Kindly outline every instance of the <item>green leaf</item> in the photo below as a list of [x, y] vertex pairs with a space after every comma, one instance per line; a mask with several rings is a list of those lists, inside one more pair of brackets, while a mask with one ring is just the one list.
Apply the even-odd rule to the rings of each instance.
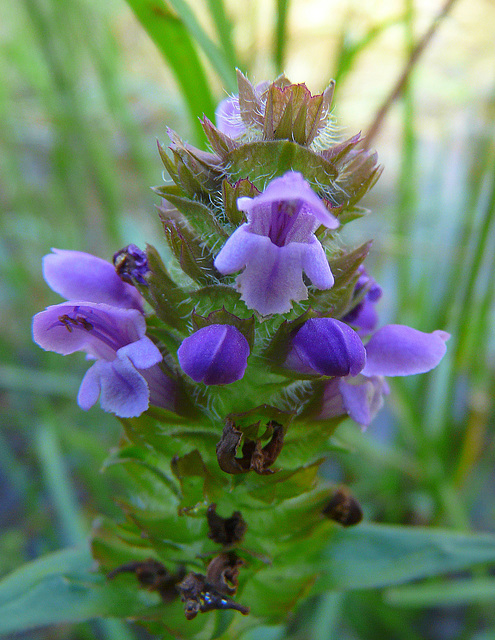
[[495, 580], [491, 578], [460, 579], [449, 583], [444, 582], [410, 585], [388, 590], [385, 594], [386, 601], [394, 606], [409, 607], [447, 606], [491, 602], [495, 602]]
[[106, 581], [105, 577], [91, 572], [93, 563], [88, 546], [74, 548], [68, 548], [51, 554], [27, 564], [5, 577], [0, 583], [0, 634], [7, 634], [51, 624], [80, 622], [98, 617], [124, 617], [142, 614], [145, 609], [156, 604], [157, 598], [144, 591], [120, 587]]
[[229, 92], [236, 92], [236, 84], [234, 67], [232, 67], [218, 48], [211, 40], [201, 26], [191, 9], [188, 3], [183, 0], [168, 0], [178, 14], [191, 35], [192, 35], [207, 57]]
[[334, 181], [337, 176], [337, 171], [333, 165], [322, 157], [306, 148], [288, 140], [270, 140], [248, 143], [232, 151], [225, 157], [225, 163], [229, 175], [232, 180], [237, 180], [249, 176], [249, 180], [259, 189], [263, 190], [268, 182], [275, 177], [282, 175], [288, 171], [300, 171], [309, 182], [318, 189], [320, 186], [332, 190]]
[[480, 563], [495, 562], [495, 536], [486, 534], [467, 534], [438, 529], [429, 529], [371, 524], [361, 524], [355, 528], [336, 530], [324, 556], [324, 570], [317, 586], [318, 591], [329, 589], [358, 589], [377, 588], [432, 576], [436, 576], [464, 569]]
[[205, 141], [205, 136], [201, 125], [197, 116], [203, 113], [210, 117], [214, 114], [215, 106], [207, 79], [201, 62], [184, 23], [171, 12], [164, 3], [159, 0], [126, 0], [148, 34], [169, 64], [176, 78], [189, 109], [192, 123], [198, 140]]

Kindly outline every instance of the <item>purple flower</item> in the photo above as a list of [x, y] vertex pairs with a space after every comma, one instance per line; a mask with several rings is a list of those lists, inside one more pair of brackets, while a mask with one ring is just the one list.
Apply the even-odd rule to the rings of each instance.
[[97, 360], [86, 373], [79, 390], [78, 403], [82, 409], [88, 409], [95, 404], [99, 396], [103, 410], [115, 413], [119, 417], [136, 417], [148, 408], [150, 393], [145, 377], [141, 374], [141, 370], [148, 370], [162, 360], [161, 353], [151, 340], [145, 336], [146, 326], [143, 314], [135, 309], [126, 309], [102, 303], [71, 301], [52, 306], [34, 316], [33, 323], [33, 337], [35, 342], [44, 349], [66, 355], [79, 351], [87, 352], [89, 359]]
[[69, 300], [81, 300], [108, 304], [124, 308], [133, 308], [142, 312], [143, 308], [142, 297], [133, 286], [122, 281], [111, 263], [87, 253], [76, 251], [56, 249], [52, 249], [53, 253], [43, 257], [43, 275], [48, 285], [57, 293]]
[[383, 395], [390, 392], [384, 376], [404, 376], [422, 373], [429, 371], [437, 366], [446, 352], [446, 342], [450, 336], [447, 332], [437, 330], [431, 333], [425, 333], [404, 325], [386, 325], [376, 332], [366, 345], [366, 363], [359, 376], [335, 378], [327, 384], [324, 392], [322, 409], [317, 418], [326, 419], [346, 413], [359, 424], [365, 426], [369, 425], [383, 404]]
[[200, 329], [182, 342], [177, 353], [180, 365], [184, 372], [197, 382], [202, 382], [207, 385], [218, 385], [229, 384], [241, 379], [245, 371], [250, 350], [248, 342], [242, 333], [234, 326], [223, 324], [213, 324]]
[[242, 274], [237, 277], [236, 285], [248, 307], [263, 315], [289, 312], [293, 302], [308, 299], [307, 289], [302, 278], [303, 270], [317, 289], [328, 289], [333, 286], [334, 280], [323, 248], [313, 233], [322, 224], [331, 229], [338, 227], [338, 220], [331, 214], [300, 173], [288, 172], [284, 176], [271, 181], [264, 192], [254, 198], [243, 197], [237, 200], [238, 209], [246, 212], [248, 221], [237, 229], [227, 241], [215, 259], [215, 266], [222, 274], [231, 274], [244, 268]]
[[237, 138], [245, 132], [246, 128], [242, 120], [240, 111], [239, 98], [235, 94], [234, 96], [229, 96], [221, 101], [218, 105], [215, 112], [215, 117], [217, 128], [226, 135], [232, 138]]
[[[242, 118], [238, 94], [234, 94], [223, 99], [217, 106], [215, 113], [215, 119], [217, 128], [223, 133], [231, 138], [236, 139], [246, 132], [247, 128]], [[258, 84], [254, 88], [254, 92], [261, 105], [265, 102], [262, 97], [264, 91], [268, 88], [269, 84], [267, 81]]]
[[345, 322], [355, 327], [358, 334], [362, 336], [370, 335], [376, 327], [378, 323], [378, 315], [375, 308], [375, 304], [382, 297], [382, 289], [371, 276], [368, 275], [364, 267], [362, 265], [359, 270], [360, 274], [354, 290], [354, 295], [360, 295], [363, 287], [367, 288], [364, 298], [347, 314], [341, 319]]
[[341, 321], [330, 318], [314, 318], [305, 322], [292, 339], [289, 353], [284, 363], [284, 367], [305, 374], [317, 374], [329, 376], [355, 376], [363, 369], [366, 359], [366, 354], [362, 342], [357, 333]]
[[97, 360], [85, 375], [78, 394], [78, 402], [82, 409], [89, 409], [100, 398], [102, 408], [121, 417], [134, 417], [146, 410], [150, 403], [170, 410], [174, 408], [175, 384], [156, 364], [162, 360], [161, 352], [146, 335], [146, 324], [142, 308], [142, 298], [134, 287], [122, 281], [110, 263], [86, 253], [53, 249], [54, 253], [46, 256], [43, 261], [43, 270], [46, 281], [55, 291], [69, 298], [68, 302], [52, 306], [33, 317], [33, 339], [44, 349], [65, 355], [80, 351], [87, 353], [87, 358]]

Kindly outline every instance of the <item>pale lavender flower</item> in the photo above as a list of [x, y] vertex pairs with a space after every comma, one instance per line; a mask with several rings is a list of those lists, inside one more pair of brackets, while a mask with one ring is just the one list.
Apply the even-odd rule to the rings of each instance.
[[88, 409], [95, 404], [99, 397], [103, 409], [114, 413], [120, 417], [136, 417], [148, 408], [150, 392], [146, 381], [141, 372], [152, 367], [162, 360], [161, 352], [146, 335], [146, 324], [143, 314], [135, 309], [126, 309], [101, 303], [71, 301], [51, 306], [33, 317], [33, 339], [43, 349], [66, 355], [79, 351], [87, 352], [89, 359], [97, 360], [87, 372], [79, 389], [78, 402], [81, 408]]
[[231, 274], [243, 269], [242, 273], [236, 278], [236, 285], [248, 307], [263, 315], [289, 312], [293, 301], [307, 300], [308, 294], [302, 276], [304, 271], [317, 289], [328, 289], [333, 286], [334, 280], [323, 248], [313, 232], [321, 225], [334, 230], [339, 224], [338, 220], [331, 214], [300, 173], [288, 172], [284, 176], [271, 181], [264, 192], [253, 198], [244, 197], [237, 200], [237, 208], [246, 213], [248, 222], [240, 226], [227, 241], [215, 259], [215, 266], [222, 274]]
[[366, 354], [362, 342], [357, 333], [344, 323], [332, 318], [316, 318], [307, 320], [292, 338], [289, 352], [283, 366], [299, 373], [332, 376], [356, 376], [365, 366]]
[[234, 326], [223, 324], [212, 324], [198, 330], [183, 341], [178, 350], [177, 354], [180, 366], [187, 375], [197, 382], [202, 382], [207, 385], [218, 385], [229, 384], [241, 379], [245, 371], [250, 350], [248, 342], [242, 333]]
[[100, 398], [102, 408], [121, 417], [133, 417], [139, 415], [148, 408], [150, 403], [173, 411], [176, 384], [156, 364], [162, 360], [161, 352], [146, 335], [146, 324], [142, 308], [142, 298], [135, 288], [121, 280], [110, 263], [86, 253], [53, 249], [54, 253], [46, 256], [43, 261], [43, 270], [46, 281], [55, 291], [69, 298], [68, 302], [48, 307], [33, 318], [33, 339], [44, 349], [65, 355], [80, 351], [86, 352], [88, 359], [97, 360], [85, 375], [78, 394], [78, 402], [82, 409], [89, 409]]
[[390, 392], [384, 376], [404, 376], [424, 373], [436, 367], [446, 353], [446, 342], [450, 336], [447, 332], [437, 330], [431, 333], [425, 333], [404, 325], [386, 325], [377, 331], [366, 345], [366, 363], [359, 375], [336, 378], [327, 384], [324, 391], [322, 408], [317, 419], [327, 419], [346, 413], [359, 424], [365, 426], [369, 425], [383, 404], [383, 395]]

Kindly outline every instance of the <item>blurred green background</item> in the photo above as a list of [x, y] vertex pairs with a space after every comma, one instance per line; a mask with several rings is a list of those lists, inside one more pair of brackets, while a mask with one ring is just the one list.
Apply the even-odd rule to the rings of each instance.
[[[216, 102], [235, 89], [235, 65], [257, 83], [284, 71], [293, 82], [305, 82], [314, 93], [323, 90], [331, 77], [337, 80], [335, 103], [336, 135], [367, 134], [385, 103], [385, 116], [372, 142], [386, 171], [365, 202], [373, 214], [345, 229], [348, 244], [375, 238], [369, 267], [386, 292], [380, 306], [384, 323], [394, 321], [428, 331], [439, 328], [452, 332], [448, 356], [435, 373], [394, 382], [388, 404], [365, 435], [352, 423], [344, 423], [334, 439], [352, 450], [327, 462], [327, 476], [350, 484], [371, 521], [495, 532], [494, 412], [495, 366], [494, 300], [495, 286], [495, 5], [488, 0], [449, 2], [445, 16], [436, 20], [444, 6], [441, 2], [349, 0], [190, 0], [127, 0], [24, 0], [3, 4], [0, 31], [0, 201], [1, 205], [0, 366], [0, 576], [43, 553], [84, 540], [97, 513], [120, 514], [112, 498], [123, 489], [118, 472], [99, 474], [107, 453], [120, 436], [119, 422], [96, 408], [87, 413], [78, 409], [75, 398], [85, 367], [84, 358], [45, 353], [31, 342], [31, 315], [60, 299], [42, 282], [41, 258], [53, 247], [87, 251], [108, 259], [129, 241], [144, 247], [146, 240], [165, 250], [149, 186], [162, 182], [156, 139], [166, 144], [168, 125], [192, 143], [203, 144], [197, 118], [205, 111], [211, 118]], [[329, 595], [304, 605], [285, 629], [260, 630], [250, 638], [328, 639], [495, 639], [495, 580], [488, 569], [431, 581], [415, 588]], [[28, 632], [15, 638], [120, 639], [145, 638], [144, 631], [113, 620]], [[435, 34], [415, 61], [415, 48], [433, 24]], [[388, 101], [402, 76], [406, 80], [397, 100]]]

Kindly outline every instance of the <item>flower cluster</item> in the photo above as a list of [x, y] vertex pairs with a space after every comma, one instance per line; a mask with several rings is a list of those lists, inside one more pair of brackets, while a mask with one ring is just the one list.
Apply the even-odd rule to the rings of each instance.
[[[140, 420], [122, 422], [142, 466], [162, 481], [143, 482], [142, 492], [151, 487], [151, 496], [126, 506], [130, 524], [121, 534], [113, 558], [106, 533], [99, 559], [110, 577], [133, 571], [142, 586], [158, 591], [166, 603], [180, 594], [187, 618], [216, 609], [249, 610], [231, 599], [237, 590], [240, 567], [244, 575], [257, 560], [236, 546], [243, 536], [206, 536], [202, 515], [210, 522], [217, 501], [239, 499], [247, 509], [273, 505], [273, 536], [280, 535], [277, 506], [297, 496], [305, 518], [284, 514], [280, 521], [292, 523], [293, 531], [284, 531], [284, 545], [296, 547], [310, 531], [322, 526], [322, 514], [346, 526], [357, 523], [362, 515], [358, 503], [345, 492], [331, 492], [315, 474], [322, 459], [318, 446], [328, 441], [339, 422], [348, 416], [363, 427], [369, 426], [390, 390], [385, 378], [425, 373], [438, 365], [446, 351], [447, 333], [438, 329], [428, 334], [396, 323], [380, 327], [377, 306], [383, 291], [363, 267], [371, 244], [345, 250], [338, 234], [344, 225], [366, 213], [357, 204], [380, 175], [376, 154], [363, 147], [359, 135], [343, 141], [334, 140], [330, 109], [333, 86], [318, 96], [280, 76], [274, 83], [254, 86], [239, 73], [239, 95], [227, 97], [218, 107], [216, 125], [204, 117], [203, 126], [211, 151], [200, 150], [184, 142], [170, 129], [169, 153], [159, 146], [160, 156], [173, 182], [153, 188], [162, 200], [158, 211], [175, 269], [170, 271], [150, 244], [145, 252], [131, 244], [115, 254], [113, 264], [83, 252], [55, 250], [43, 260], [44, 277], [50, 287], [67, 300], [38, 313], [33, 320], [33, 338], [42, 348], [66, 355], [82, 350], [93, 363], [82, 380], [77, 403], [86, 410], [100, 400], [102, 408], [124, 418], [141, 416], [152, 405], [168, 411], [150, 411]], [[236, 512], [224, 522], [242, 522], [257, 550], [270, 554], [274, 544], [257, 546], [252, 524], [264, 520]], [[118, 565], [133, 534], [136, 551], [129, 550], [126, 565]], [[201, 574], [197, 564], [219, 552]], [[293, 607], [292, 582], [281, 591], [290, 595], [287, 606]], [[207, 547], [208, 539], [223, 544], [221, 551]], [[261, 585], [264, 565], [252, 570]], [[312, 580], [296, 587], [303, 594], [316, 579]], [[313, 434], [302, 448], [298, 444], [307, 431]], [[143, 547], [150, 547], [150, 558], [143, 561]], [[296, 549], [297, 558], [306, 557], [306, 549]], [[264, 564], [283, 562], [280, 554]], [[247, 474], [260, 476], [242, 485]]]

